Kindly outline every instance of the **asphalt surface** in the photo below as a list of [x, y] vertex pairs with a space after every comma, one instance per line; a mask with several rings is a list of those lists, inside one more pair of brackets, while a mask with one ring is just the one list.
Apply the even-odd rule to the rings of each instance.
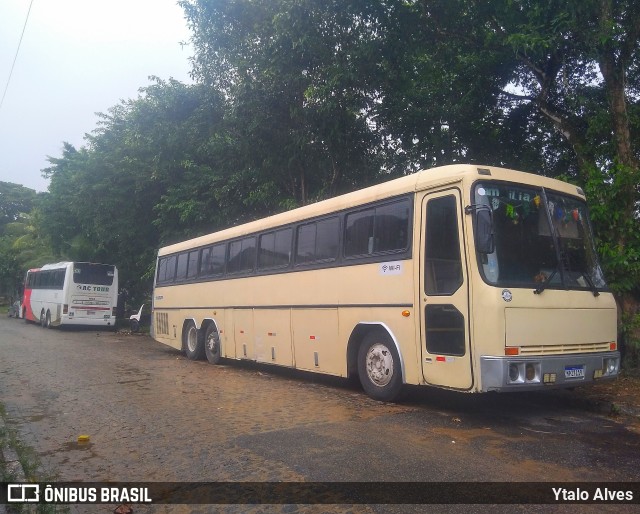
[[[187, 360], [178, 352], [142, 335], [81, 330], [48, 330], [6, 317], [0, 320], [0, 402], [6, 407], [7, 425], [16, 430], [21, 441], [34, 449], [42, 462], [42, 473], [61, 481], [238, 482], [368, 482], [375, 483], [418, 482], [417, 488], [439, 482], [638, 482], [640, 478], [640, 435], [635, 427], [593, 409], [579, 392], [552, 392], [509, 395], [469, 395], [412, 387], [401, 404], [384, 404], [369, 399], [358, 387], [341, 380], [265, 366], [226, 362], [221, 367]], [[135, 506], [135, 512], [485, 512], [487, 505], [360, 505], [355, 498], [351, 505], [203, 505]], [[568, 512], [572, 505], [500, 505], [490, 507], [495, 512]], [[636, 505], [581, 505], [580, 512], [637, 512]], [[114, 505], [71, 507], [72, 512], [113, 512]], [[79, 435], [89, 435], [88, 443], [78, 443]]]

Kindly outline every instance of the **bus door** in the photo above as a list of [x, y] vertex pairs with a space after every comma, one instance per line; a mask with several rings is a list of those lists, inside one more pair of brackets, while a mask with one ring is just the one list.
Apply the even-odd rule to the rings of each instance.
[[422, 204], [422, 217], [420, 297], [422, 364], [424, 378], [427, 383], [459, 389], [470, 389], [473, 382], [470, 348], [469, 329], [468, 276], [463, 244], [461, 192], [457, 189], [449, 189], [424, 196]]

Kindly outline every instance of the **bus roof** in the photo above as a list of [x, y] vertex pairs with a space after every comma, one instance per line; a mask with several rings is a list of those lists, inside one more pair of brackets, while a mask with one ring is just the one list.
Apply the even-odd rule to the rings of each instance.
[[585, 197], [576, 186], [564, 182], [539, 175], [497, 167], [466, 164], [455, 164], [422, 170], [412, 174], [359, 190], [254, 221], [160, 248], [158, 252], [159, 256], [172, 254], [177, 252], [247, 235], [273, 227], [282, 226], [350, 208], [403, 194], [460, 182], [466, 180], [470, 182], [478, 180], [488, 181], [492, 180], [507, 181], [545, 187], [571, 195]]
[[[72, 264], [93, 264], [103, 266], [114, 266], [110, 264], [93, 263], [82, 261], [63, 261], [56, 263], [51, 263], [43, 265], [42, 268], [37, 269], [40, 270], [60, 269], [65, 268]], [[32, 271], [34, 270], [29, 270]]]

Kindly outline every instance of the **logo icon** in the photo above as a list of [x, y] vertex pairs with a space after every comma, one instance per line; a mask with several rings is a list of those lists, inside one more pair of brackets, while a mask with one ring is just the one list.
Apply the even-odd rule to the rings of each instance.
[[35, 503], [39, 502], [39, 484], [7, 484], [7, 498], [8, 502]]

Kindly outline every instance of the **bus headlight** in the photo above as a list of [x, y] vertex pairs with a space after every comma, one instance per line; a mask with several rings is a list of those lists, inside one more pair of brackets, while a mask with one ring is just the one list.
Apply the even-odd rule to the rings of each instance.
[[509, 374], [509, 382], [512, 383], [521, 383], [522, 381], [518, 364], [512, 363], [511, 363], [508, 368]]
[[603, 362], [603, 368], [605, 376], [609, 376], [617, 374], [619, 366], [619, 360], [616, 358], [605, 358]]
[[508, 384], [523, 384], [540, 383], [541, 379], [541, 364], [538, 362], [511, 362], [508, 366]]

